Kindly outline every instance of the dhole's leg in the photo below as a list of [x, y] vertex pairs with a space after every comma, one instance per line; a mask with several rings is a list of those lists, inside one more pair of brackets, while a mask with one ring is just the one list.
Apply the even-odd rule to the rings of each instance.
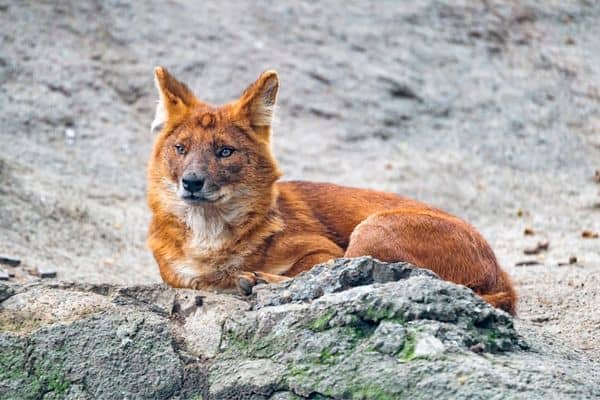
[[[312, 237], [303, 237], [297, 241], [299, 251], [305, 250], [307, 242], [314, 246], [311, 252], [302, 256], [285, 272], [285, 276], [266, 273], [257, 271], [240, 273], [238, 280], [238, 287], [241, 293], [248, 295], [252, 292], [252, 287], [259, 283], [278, 283], [288, 280], [292, 277], [313, 267], [314, 265], [328, 261], [332, 259], [341, 257], [344, 251], [338, 245], [326, 238], [318, 236]], [[286, 244], [292, 248], [290, 243]]]
[[314, 266], [343, 256], [343, 251], [341, 248], [338, 252], [322, 252], [310, 254], [304, 257], [294, 264], [292, 268], [285, 274], [291, 277], [308, 270]]
[[443, 279], [468, 286], [493, 305], [513, 314], [515, 313], [516, 296], [507, 274], [499, 266], [493, 252], [485, 240], [470, 226], [456, 218], [443, 215], [438, 215], [434, 212], [405, 212], [400, 211], [374, 214], [357, 226], [351, 235], [349, 245], [345, 254], [346, 258], [368, 255], [386, 262], [406, 261], [418, 266], [432, 270]]

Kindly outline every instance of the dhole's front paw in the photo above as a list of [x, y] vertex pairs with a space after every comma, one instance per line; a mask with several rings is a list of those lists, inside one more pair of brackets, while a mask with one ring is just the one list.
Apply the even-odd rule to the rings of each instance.
[[261, 272], [239, 272], [237, 279], [237, 285], [239, 290], [241, 294], [246, 295], [251, 295], [254, 285], [261, 284], [278, 283], [286, 281], [290, 279], [290, 278], [284, 276], [269, 274]]
[[262, 283], [268, 283], [264, 280], [259, 279], [256, 272], [243, 272], [238, 275], [237, 281], [237, 285], [239, 290], [242, 295], [251, 295], [253, 287], [257, 284]]
[[198, 278], [192, 278], [190, 282], [189, 283], [189, 288], [196, 290], [200, 290], [205, 288], [205, 286], [206, 286], [201, 278], [197, 277]]

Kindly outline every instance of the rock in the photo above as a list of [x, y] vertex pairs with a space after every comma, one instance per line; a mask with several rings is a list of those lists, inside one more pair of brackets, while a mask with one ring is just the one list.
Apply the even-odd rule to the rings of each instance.
[[35, 276], [37, 276], [43, 279], [51, 278], [55, 278], [57, 274], [56, 270], [46, 267], [38, 267], [36, 268], [31, 270], [31, 274]]
[[[209, 296], [203, 296], [203, 300], [201, 306], [194, 302], [191, 309], [194, 309], [187, 318], [183, 318], [180, 333], [185, 340], [186, 350], [190, 353], [196, 356], [209, 357], [214, 357], [218, 352], [221, 341], [223, 325], [226, 317], [236, 311], [249, 309], [249, 304], [241, 300], [237, 300], [231, 296], [214, 294]], [[209, 335], [205, 334], [208, 332], [212, 333]]]
[[20, 293], [14, 295], [3, 302], [0, 317], [2, 324], [3, 330], [18, 333], [26, 333], [47, 325], [58, 323], [67, 323], [98, 312], [114, 307], [111, 301], [106, 297], [93, 293], [59, 289], [49, 290], [45, 287], [33, 286]]
[[382, 321], [370, 337], [370, 346], [375, 350], [385, 354], [394, 355], [404, 348], [406, 337], [406, 329], [401, 325], [392, 322]]
[[2, 254], [0, 254], [0, 264], [3, 264], [8, 265], [12, 267], [16, 267], [20, 265], [21, 261], [20, 259], [15, 257]]
[[386, 264], [367, 257], [356, 259], [340, 259], [319, 266], [281, 285], [257, 286], [250, 298], [165, 287], [161, 285], [127, 287], [40, 282], [23, 286], [0, 285], [1, 302], [0, 365], [0, 398], [61, 398], [82, 399], [127, 398], [180, 399], [197, 398], [290, 399], [309, 398], [356, 399], [417, 398], [488, 398], [593, 397], [600, 394], [592, 377], [600, 373], [600, 366], [571, 351], [549, 343], [547, 339], [536, 336], [525, 326], [525, 338], [517, 332], [511, 316], [486, 304], [468, 288], [440, 280], [433, 273], [402, 263]]
[[[9, 333], [0, 334], [0, 357], [2, 381], [8, 383], [9, 390], [4, 387], [0, 389], [2, 398], [37, 398], [48, 392], [52, 392], [59, 397], [70, 393], [71, 386], [84, 384], [85, 389], [78, 387], [77, 391], [85, 390], [85, 397], [94, 398], [167, 398], [180, 390], [182, 384], [183, 364], [172, 345], [168, 321], [147, 312], [134, 312], [124, 313], [98, 313], [70, 324], [57, 324], [39, 329], [26, 338]], [[123, 336], [128, 336], [128, 340], [123, 340]]]
[[210, 391], [210, 397], [215, 399], [240, 398], [250, 398], [254, 395], [256, 399], [268, 397], [278, 391], [284, 384], [283, 380], [286, 375], [287, 368], [283, 365], [275, 363], [267, 359], [259, 360], [231, 360], [216, 364], [211, 370]]
[[384, 265], [369, 257], [350, 259], [343, 263], [333, 263], [319, 265], [302, 274], [302, 279], [295, 279], [276, 286], [259, 286], [255, 293], [257, 300], [254, 304], [255, 309], [270, 305], [284, 304], [294, 301], [304, 301], [314, 299], [326, 293], [332, 293], [342, 291], [352, 287], [370, 284], [375, 282], [383, 283], [419, 275], [436, 276], [433, 272], [421, 269], [416, 269], [407, 263], [399, 263]]
[[0, 302], [1, 302], [12, 296], [15, 292], [13, 288], [9, 285], [4, 283], [0, 283]]
[[6, 281], [9, 280], [10, 276], [7, 272], [0, 268], [0, 280]]

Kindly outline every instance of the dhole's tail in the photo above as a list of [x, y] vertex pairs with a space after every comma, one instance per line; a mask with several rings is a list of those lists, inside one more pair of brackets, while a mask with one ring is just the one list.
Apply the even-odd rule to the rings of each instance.
[[506, 272], [500, 269], [500, 272], [499, 280], [496, 287], [497, 292], [489, 294], [482, 294], [481, 297], [487, 302], [497, 308], [504, 310], [512, 315], [516, 315], [516, 309], [517, 295], [514, 289], [510, 278]]
[[512, 315], [516, 315], [516, 299], [513, 293], [509, 292], [500, 292], [495, 294], [485, 295], [481, 296], [485, 301], [489, 303], [493, 306], [500, 309], [504, 310]]

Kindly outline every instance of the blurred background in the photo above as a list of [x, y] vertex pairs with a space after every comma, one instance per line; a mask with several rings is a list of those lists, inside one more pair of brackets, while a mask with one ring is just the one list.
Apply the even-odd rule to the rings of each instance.
[[279, 71], [281, 86], [273, 138], [275, 151], [287, 179], [317, 180], [389, 191], [426, 201], [470, 221], [490, 241], [502, 265], [513, 275], [521, 298], [519, 315], [572, 342], [575, 348], [600, 354], [600, 312], [600, 239], [594, 237], [600, 225], [600, 147], [600, 3], [595, 1], [480, 0], [232, 2], [204, 1], [0, 1], [0, 253], [21, 260], [20, 267], [0, 266], [18, 282], [36, 279], [28, 271], [44, 268], [55, 271], [59, 280], [137, 284], [160, 282], [158, 270], [144, 242], [149, 216], [145, 201], [145, 168], [153, 140], [149, 129], [157, 98], [153, 83], [153, 66], [164, 65], [206, 101], [217, 105], [236, 98], [266, 68]]

